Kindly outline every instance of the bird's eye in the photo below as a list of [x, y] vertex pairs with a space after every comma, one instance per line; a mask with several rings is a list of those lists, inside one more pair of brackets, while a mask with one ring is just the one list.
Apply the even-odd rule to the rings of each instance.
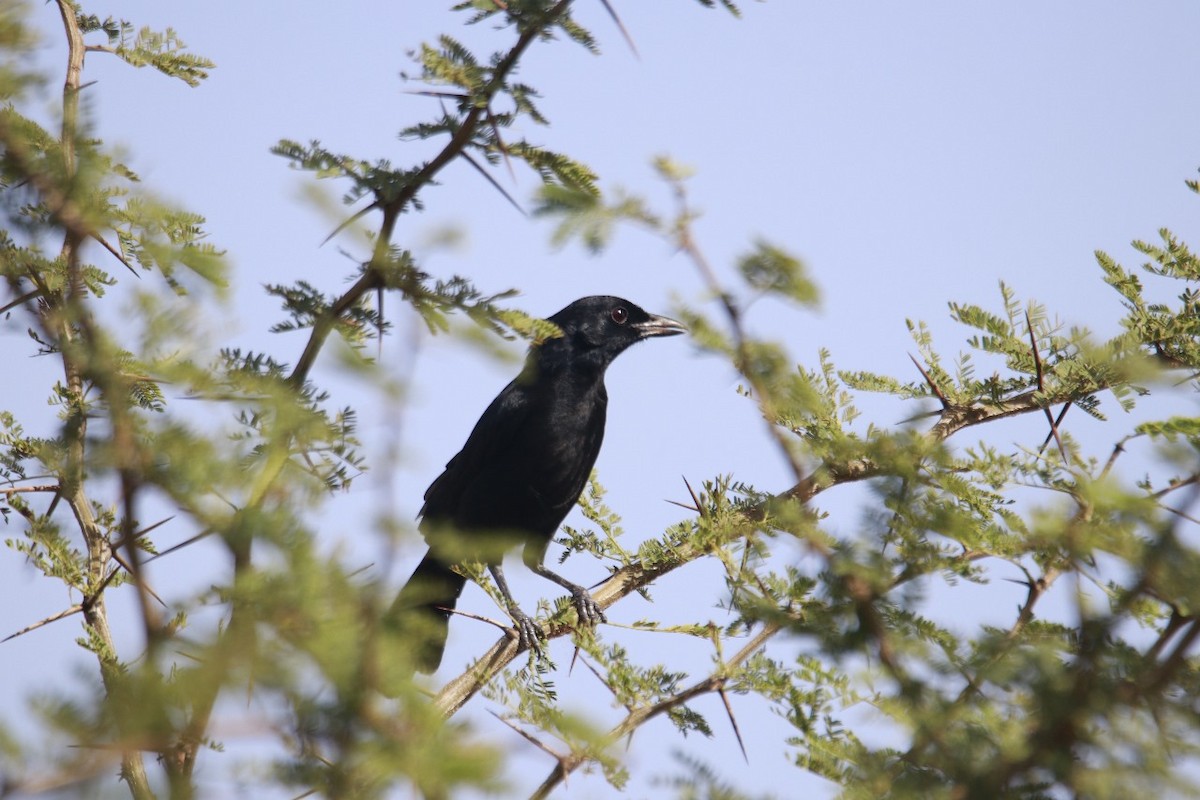
[[611, 319], [618, 324], [624, 324], [628, 318], [628, 311], [623, 307], [614, 307], [611, 312]]

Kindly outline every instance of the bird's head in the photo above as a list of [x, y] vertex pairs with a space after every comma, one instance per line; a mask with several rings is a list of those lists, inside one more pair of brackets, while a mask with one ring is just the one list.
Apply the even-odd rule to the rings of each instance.
[[628, 347], [644, 339], [682, 334], [688, 330], [680, 323], [667, 317], [651, 314], [630, 301], [615, 296], [588, 296], [575, 301], [549, 318], [562, 332], [562, 337], [546, 340], [539, 348], [539, 362], [566, 360], [576, 364], [587, 363], [603, 369]]

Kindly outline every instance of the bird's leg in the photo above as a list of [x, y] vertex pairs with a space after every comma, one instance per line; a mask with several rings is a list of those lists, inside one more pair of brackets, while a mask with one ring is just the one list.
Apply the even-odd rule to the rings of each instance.
[[532, 563], [527, 563], [530, 569], [539, 575], [555, 582], [569, 591], [581, 624], [591, 626], [607, 621], [604, 611], [596, 602], [585, 588], [566, 579], [547, 568], [539, 561]]
[[497, 563], [488, 566], [495, 581], [507, 604], [507, 609], [514, 622], [520, 645], [524, 649], [531, 649], [540, 655], [541, 651], [540, 639], [544, 634], [536, 622], [521, 610], [508, 587], [501, 565]]

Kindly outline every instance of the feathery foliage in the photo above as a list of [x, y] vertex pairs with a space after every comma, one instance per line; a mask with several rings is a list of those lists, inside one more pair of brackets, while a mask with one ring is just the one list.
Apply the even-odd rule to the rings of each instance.
[[[1200, 687], [1200, 562], [1190, 510], [1200, 485], [1200, 419], [1192, 413], [1200, 365], [1200, 260], [1169, 230], [1132, 248], [1144, 262], [1137, 271], [1098, 251], [1099, 274], [1123, 309], [1104, 339], [1001, 284], [995, 304], [950, 303], [949, 316], [964, 328], [965, 351], [953, 356], [921, 320], [908, 322], [914, 356], [887, 375], [837, 367], [832, 348], [802, 355], [747, 326], [753, 303], [766, 296], [806, 309], [819, 295], [802, 261], [765, 237], [718, 270], [699, 246], [688, 169], [664, 157], [654, 164], [675, 205], [663, 209], [633, 192], [607, 191], [581, 159], [510, 134], [515, 127], [550, 126], [532, 76], [515, 77], [529, 50], [562, 39], [598, 53], [600, 41], [574, 17], [572, 0], [473, 0], [456, 5], [466, 23], [494, 27], [496, 50], [480, 53], [449, 34], [418, 47], [411, 76], [431, 111], [399, 132], [392, 158], [362, 158], [310, 141], [282, 140], [273, 148], [292, 168], [343, 187], [349, 225], [377, 214], [339, 292], [289, 274], [262, 289], [283, 311], [260, 327], [304, 343], [301, 352], [213, 344], [201, 321], [227, 304], [230, 266], [199, 213], [161, 201], [88, 127], [81, 96], [85, 51], [201, 86], [215, 65], [187, 49], [177, 34], [87, 13], [84, 3], [54, 0], [70, 55], [57, 131], [35, 121], [36, 91], [53, 80], [32, 71], [31, 3], [0, 7], [0, 312], [28, 329], [6, 344], [55, 363], [55, 378], [38, 388], [49, 412], [40, 418], [0, 407], [0, 504], [9, 558], [64, 587], [70, 604], [3, 643], [16, 653], [31, 629], [72, 626], [97, 675], [85, 694], [53, 686], [33, 705], [39, 729], [27, 737], [11, 709], [0, 723], [4, 792], [51, 785], [104, 793], [115, 771], [134, 798], [197, 796], [205, 783], [201, 763], [226, 764], [240, 743], [221, 723], [230, 699], [253, 708], [274, 751], [258, 780], [301, 796], [385, 797], [404, 787], [431, 798], [465, 790], [506, 793], [503, 762], [515, 746], [544, 754], [548, 774], [533, 796], [547, 796], [577, 771], [594, 769], [617, 791], [633, 778], [624, 745], [662, 716], [678, 735], [678, 778], [668, 785], [680, 797], [743, 797], [686, 749], [695, 737], [727, 737], [745, 747], [738, 717], [758, 703], [789, 726], [786, 746], [796, 769], [831, 781], [846, 798], [1137, 796], [1194, 791]], [[562, 531], [563, 558], [598, 558], [610, 575], [593, 593], [603, 607], [665, 593], [672, 572], [718, 577], [687, 586], [729, 614], [671, 619], [657, 606], [628, 628], [577, 629], [570, 602], [544, 602], [539, 620], [549, 638], [572, 636], [572, 666], [524, 653], [507, 633], [431, 699], [411, 677], [412, 648], [382, 622], [389, 598], [374, 565], [351, 564], [322, 546], [322, 527], [351, 524], [321, 516], [332, 493], [355, 492], [373, 456], [358, 439], [358, 416], [315, 369], [336, 333], [343, 365], [384, 391], [392, 384], [374, 368], [367, 344], [392, 333], [393, 308], [410, 310], [432, 334], [457, 334], [456, 318], [485, 335], [542, 341], [562, 332], [512, 306], [515, 291], [485, 292], [466, 275], [437, 280], [397, 232], [398, 217], [421, 212], [423, 193], [460, 159], [515, 205], [496, 173], [521, 163], [542, 183], [532, 215], [552, 222], [551, 242], [602, 250], [624, 224], [658, 235], [694, 265], [698, 288], [676, 309], [700, 349], [738, 371], [739, 389], [796, 479], [789, 486], [753, 487], [728, 474], [689, 482], [679, 521], [655, 537], [610, 507], [596, 475], [579, 501], [587, 525]], [[146, 576], [152, 559], [180, 559], [201, 540], [220, 553], [198, 591], [163, 591]], [[1015, 579], [1024, 597], [1001, 624], [941, 617], [934, 608]], [[519, 735], [492, 739], [454, 715], [467, 703], [486, 706]], [[597, 702], [578, 708], [562, 700], [557, 683], [571, 667], [595, 680]], [[863, 394], [886, 394], [913, 414], [900, 426], [865, 419]], [[857, 518], [837, 518], [823, 505], [853, 483], [865, 490]], [[991, 423], [1024, 414], [1045, 426], [1029, 440]], [[1081, 411], [1102, 424], [1102, 450], [1071, 430]], [[1147, 419], [1128, 415], [1149, 393], [1172, 407]], [[675, 659], [648, 657], [636, 637], [658, 637]], [[440, 147], [427, 159], [410, 160], [413, 140]], [[1131, 450], [1141, 458], [1138, 478], [1125, 476]], [[53, 742], [49, 757], [34, 750], [33, 736]], [[697, 0], [739, 14], [733, 2]]]

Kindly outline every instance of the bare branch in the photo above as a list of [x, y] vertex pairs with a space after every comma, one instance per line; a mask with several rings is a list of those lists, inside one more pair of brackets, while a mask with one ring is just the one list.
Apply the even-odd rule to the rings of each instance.
[[0, 494], [7, 495], [22, 493], [59, 492], [61, 488], [58, 484], [43, 484], [41, 485], [21, 486], [11, 487], [0, 489]]
[[40, 628], [51, 623], [83, 611], [84, 607], [82, 604], [76, 604], [63, 611], [57, 613], [32, 624], [0, 640], [0, 643], [11, 640]]

